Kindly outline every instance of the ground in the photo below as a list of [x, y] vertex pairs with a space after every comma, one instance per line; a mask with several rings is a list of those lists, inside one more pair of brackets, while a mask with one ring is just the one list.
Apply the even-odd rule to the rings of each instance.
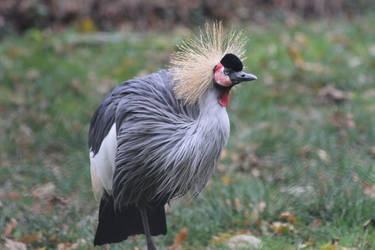
[[[243, 24], [244, 28], [249, 37], [246, 70], [258, 76], [258, 80], [238, 86], [232, 93], [228, 111], [231, 122], [231, 137], [214, 177], [205, 190], [197, 199], [187, 197], [174, 202], [168, 210], [168, 236], [155, 238], [156, 245], [162, 249], [172, 245], [188, 249], [226, 249], [225, 240], [236, 234], [251, 233], [263, 241], [263, 249], [333, 249], [337, 246], [360, 249], [375, 248], [375, 38], [374, 34], [375, 16], [371, 13], [358, 17], [305, 21], [297, 17], [291, 17], [282, 22], [272, 22], [261, 25]], [[0, 229], [2, 236], [1, 244], [5, 244], [5, 238], [22, 242], [33, 248], [49, 249], [74, 247], [83, 249], [92, 248], [92, 241], [97, 223], [97, 204], [92, 195], [90, 182], [87, 137], [90, 117], [106, 93], [123, 80], [150, 73], [167, 66], [170, 53], [175, 50], [175, 44], [188, 35], [184, 28], [168, 33], [87, 33], [76, 28], [61, 31], [47, 31], [31, 30], [21, 35], [4, 36], [0, 42]], [[144, 236], [135, 236], [123, 243], [111, 246], [112, 250], [126, 247], [144, 248]]]

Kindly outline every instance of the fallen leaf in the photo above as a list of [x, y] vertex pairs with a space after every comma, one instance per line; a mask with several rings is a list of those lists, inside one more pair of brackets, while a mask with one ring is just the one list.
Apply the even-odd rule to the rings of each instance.
[[18, 193], [11, 191], [10, 193], [9, 191], [8, 197], [12, 200], [17, 200], [21, 198], [21, 195]]
[[304, 243], [302, 243], [298, 245], [298, 249], [303, 249], [307, 248], [312, 247], [316, 244], [315, 243], [313, 240], [310, 240]]
[[31, 234], [27, 234], [20, 238], [20, 241], [26, 244], [28, 244], [41, 241], [41, 240], [43, 236], [43, 235], [41, 231], [37, 231], [39, 232], [35, 232]]
[[289, 223], [284, 223], [280, 222], [276, 221], [278, 222], [273, 222], [271, 226], [270, 224], [271, 231], [272, 229], [276, 234], [281, 235], [285, 235], [289, 234], [294, 231], [294, 227], [293, 225]]
[[367, 183], [365, 183], [364, 186], [364, 193], [368, 196], [372, 198], [375, 198], [375, 184], [373, 185], [371, 185]]
[[337, 111], [331, 116], [330, 117], [330, 121], [333, 126], [340, 128], [342, 127], [341, 120], [341, 113]]
[[294, 225], [299, 225], [299, 224], [296, 219], [294, 215], [292, 213], [288, 212], [283, 212], [279, 215], [279, 219], [283, 219], [288, 221], [288, 222], [293, 224]]
[[323, 222], [323, 220], [319, 218], [315, 219], [310, 225], [310, 228], [315, 229], [319, 228], [321, 226]]
[[51, 195], [54, 194], [56, 187], [54, 183], [50, 182], [40, 185], [37, 185], [33, 188], [31, 192], [34, 197], [42, 199], [46, 198]]
[[25, 250], [27, 249], [25, 244], [21, 242], [16, 241], [6, 238], [5, 239], [5, 249], [10, 250]]
[[320, 160], [321, 160], [325, 163], [329, 163], [330, 161], [330, 159], [328, 153], [322, 149], [318, 149], [317, 152], [317, 154]]
[[221, 233], [221, 234], [217, 236], [213, 236], [210, 242], [212, 244], [220, 244], [231, 238], [231, 237], [245, 234], [249, 234], [250, 232], [248, 230], [244, 229], [244, 230], [234, 233]]
[[186, 240], [187, 236], [187, 228], [185, 227], [181, 229], [179, 233], [175, 236], [174, 240], [174, 244], [168, 249], [175, 249], [175, 250], [180, 248], [181, 244]]
[[343, 91], [337, 89], [332, 85], [334, 84], [328, 84], [327, 86], [319, 90], [318, 96], [322, 98], [326, 98], [331, 100], [339, 102], [351, 99], [351, 98], [348, 94]]
[[345, 127], [351, 129], [351, 128], [355, 128], [356, 125], [354, 119], [354, 115], [350, 113], [347, 113], [345, 117], [345, 119], [344, 123]]
[[217, 236], [213, 236], [210, 242], [212, 244], [220, 244], [227, 240], [228, 239], [232, 237], [232, 234], [226, 233], [221, 233], [221, 234]]
[[14, 230], [15, 228], [16, 230], [17, 224], [18, 224], [16, 219], [12, 218], [10, 222], [6, 224], [3, 230], [3, 235], [6, 237], [10, 237], [12, 233]]

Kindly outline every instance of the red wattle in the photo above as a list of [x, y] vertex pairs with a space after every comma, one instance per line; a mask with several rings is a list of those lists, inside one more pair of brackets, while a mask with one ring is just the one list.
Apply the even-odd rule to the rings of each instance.
[[219, 102], [220, 105], [224, 107], [226, 107], [228, 105], [229, 101], [229, 92], [223, 92], [220, 97]]

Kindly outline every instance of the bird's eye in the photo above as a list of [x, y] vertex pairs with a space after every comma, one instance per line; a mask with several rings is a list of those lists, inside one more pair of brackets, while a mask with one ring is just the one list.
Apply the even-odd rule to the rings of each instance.
[[229, 75], [230, 74], [230, 70], [226, 69], [225, 68], [223, 72], [225, 75]]

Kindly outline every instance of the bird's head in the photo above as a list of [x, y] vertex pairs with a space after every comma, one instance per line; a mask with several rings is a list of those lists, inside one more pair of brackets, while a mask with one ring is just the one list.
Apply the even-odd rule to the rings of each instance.
[[177, 98], [181, 99], [187, 104], [194, 104], [210, 90], [215, 89], [219, 90], [219, 105], [226, 106], [229, 100], [229, 90], [236, 84], [246, 81], [251, 81], [258, 78], [254, 75], [243, 72], [243, 67], [242, 60], [244, 60], [246, 39], [241, 31], [234, 31], [225, 33], [221, 22], [210, 25], [206, 24], [205, 29], [201, 30], [200, 34], [193, 39], [186, 41], [179, 47], [179, 51], [172, 56], [171, 65], [172, 63], [171, 71], [176, 84], [174, 87], [174, 92]]
[[233, 86], [242, 82], [256, 80], [257, 78], [256, 76], [242, 71], [243, 67], [242, 61], [235, 55], [231, 53], [227, 53], [221, 60], [214, 68], [214, 87], [220, 90], [219, 105], [226, 107], [229, 101], [229, 91]]

